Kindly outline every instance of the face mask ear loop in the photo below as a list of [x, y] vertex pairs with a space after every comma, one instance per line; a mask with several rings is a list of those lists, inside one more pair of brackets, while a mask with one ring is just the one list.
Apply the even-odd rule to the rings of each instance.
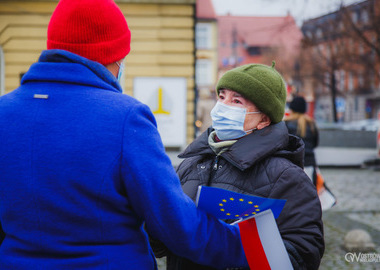
[[119, 81], [120, 81], [123, 73], [124, 66], [124, 62], [123, 61], [119, 64], [117, 61], [116, 64], [119, 68], [117, 79]]
[[[263, 113], [261, 111], [258, 111], [254, 112], [246, 112], [246, 114], [258, 114]], [[245, 131], [244, 129], [244, 131], [247, 135], [249, 132], [253, 132], [253, 131], [257, 130], [257, 128], [253, 128], [253, 129]]]
[[245, 130], [243, 131], [247, 133], [245, 134], [247, 134], [256, 130], [257, 130], [257, 128], [253, 128], [253, 129], [245, 131]]

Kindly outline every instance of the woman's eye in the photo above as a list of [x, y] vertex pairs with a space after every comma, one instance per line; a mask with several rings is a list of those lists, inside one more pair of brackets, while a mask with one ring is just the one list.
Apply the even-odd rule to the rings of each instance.
[[237, 104], [241, 104], [240, 100], [235, 99], [233, 102]]
[[224, 96], [219, 96], [219, 99], [224, 99]]

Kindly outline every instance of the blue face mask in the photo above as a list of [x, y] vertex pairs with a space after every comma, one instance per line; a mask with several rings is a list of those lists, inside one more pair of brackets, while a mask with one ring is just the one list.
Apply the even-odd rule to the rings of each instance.
[[123, 73], [124, 67], [124, 62], [121, 62], [120, 64], [116, 62], [116, 63], [119, 68], [117, 79], [120, 83], [120, 81]]
[[211, 112], [212, 123], [212, 127], [215, 129], [217, 137], [221, 140], [228, 140], [237, 139], [247, 135], [247, 133], [252, 131], [257, 128], [245, 131], [244, 128], [244, 123], [246, 114], [256, 114], [262, 112], [246, 112], [246, 109], [238, 107], [226, 105], [218, 101]]

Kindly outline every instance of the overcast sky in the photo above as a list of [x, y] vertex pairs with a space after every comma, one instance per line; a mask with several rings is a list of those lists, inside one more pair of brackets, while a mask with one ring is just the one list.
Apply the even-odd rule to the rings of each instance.
[[363, 2], [356, 0], [212, 0], [214, 5], [215, 11], [218, 15], [225, 15], [229, 13], [232, 15], [243, 16], [285, 16], [289, 10], [291, 15], [295, 17], [298, 25], [301, 25], [303, 21], [308, 19], [313, 18], [335, 11], [339, 8], [341, 1], [345, 4], [351, 4], [357, 2]]

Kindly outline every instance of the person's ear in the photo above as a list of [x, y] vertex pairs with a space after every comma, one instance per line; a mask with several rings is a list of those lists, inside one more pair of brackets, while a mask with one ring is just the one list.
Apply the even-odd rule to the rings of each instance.
[[259, 130], [264, 128], [270, 125], [271, 124], [271, 120], [267, 115], [263, 114], [263, 116], [260, 122], [258, 123], [257, 128]]

